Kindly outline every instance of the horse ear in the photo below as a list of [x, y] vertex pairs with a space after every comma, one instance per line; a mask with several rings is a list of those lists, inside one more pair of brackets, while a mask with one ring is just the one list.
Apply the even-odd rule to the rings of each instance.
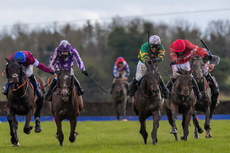
[[11, 60], [7, 58], [5, 58], [5, 59], [9, 64]]

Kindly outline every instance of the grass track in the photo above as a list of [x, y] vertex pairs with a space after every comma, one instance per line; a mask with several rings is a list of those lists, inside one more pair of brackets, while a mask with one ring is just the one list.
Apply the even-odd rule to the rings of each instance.
[[[142, 137], [139, 133], [140, 124], [136, 121], [121, 122], [121, 121], [92, 122], [88, 121], [78, 123], [76, 131], [79, 132], [77, 139], [73, 144], [68, 141], [69, 133], [69, 122], [63, 122], [63, 128], [65, 139], [62, 147], [59, 146], [59, 142], [55, 137], [56, 127], [54, 122], [42, 122], [43, 132], [37, 135], [33, 130], [30, 135], [23, 134], [23, 129], [24, 123], [20, 122], [18, 132], [20, 147], [16, 148], [11, 147], [8, 123], [0, 123], [0, 153], [72, 153], [96, 153], [94, 152], [103, 153], [148, 153], [148, 152], [165, 153], [230, 153], [230, 120], [214, 120], [212, 123], [212, 132], [213, 138], [209, 139], [204, 138], [204, 132], [198, 140], [194, 138], [193, 131], [193, 124], [189, 129], [190, 133], [187, 142], [179, 140], [177, 143], [174, 139], [174, 136], [169, 134], [171, 128], [167, 121], [160, 121], [160, 126], [158, 130], [158, 142], [155, 147], [152, 144], [151, 135], [152, 125], [152, 121], [147, 121], [147, 130], [149, 134], [147, 146], [144, 143]], [[182, 136], [181, 122], [177, 120], [178, 133], [178, 137]], [[204, 121], [199, 122], [203, 125]]]

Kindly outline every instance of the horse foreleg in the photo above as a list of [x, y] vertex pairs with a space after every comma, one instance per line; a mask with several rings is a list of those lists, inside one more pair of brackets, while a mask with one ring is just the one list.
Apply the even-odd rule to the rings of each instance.
[[14, 114], [13, 116], [12, 114], [8, 112], [9, 109], [7, 109], [7, 119], [9, 124], [10, 128], [11, 142], [13, 146], [19, 146], [19, 141], [17, 135], [18, 123]]
[[62, 130], [62, 126], [60, 118], [56, 116], [54, 116], [55, 118], [56, 125], [57, 129], [56, 138], [58, 139], [61, 146], [63, 145], [64, 136]]
[[204, 127], [206, 131], [206, 133], [205, 137], [207, 138], [211, 138], [212, 136], [210, 130], [211, 130], [210, 121], [210, 107], [207, 107], [206, 111], [205, 109], [205, 120]]
[[192, 113], [193, 118], [193, 122], [195, 129], [194, 130], [194, 134], [195, 138], [199, 138], [198, 132], [199, 133], [203, 133], [203, 130], [200, 126], [198, 120], [196, 116], [196, 112], [193, 108], [193, 115]]
[[120, 120], [119, 105], [118, 102], [115, 102], [115, 106], [116, 112], [117, 120]]
[[71, 133], [70, 131], [69, 141], [72, 143], [76, 141], [76, 137], [78, 134], [79, 133], [75, 132], [77, 121], [77, 117], [71, 120], [70, 121], [70, 129]]
[[35, 120], [35, 131], [36, 133], [40, 133], [42, 130], [42, 128], [40, 124], [40, 115], [44, 100], [44, 98], [41, 98], [36, 100], [36, 106], [37, 104], [35, 114], [34, 116]]
[[33, 126], [30, 126], [30, 122], [33, 114], [33, 110], [31, 108], [30, 110], [27, 114], [26, 116], [26, 120], [24, 128], [24, 133], [29, 134], [30, 134], [31, 129], [32, 131]]
[[171, 108], [172, 118], [172, 122], [171, 127], [172, 125], [172, 129], [170, 133], [170, 134], [174, 134], [176, 142], [178, 140], [177, 133], [176, 121], [177, 117], [176, 113], [178, 112], [178, 108], [175, 104], [171, 103]]
[[142, 111], [139, 115], [139, 121], [141, 125], [140, 130], [141, 131], [139, 131], [142, 136], [144, 140], [144, 143], [147, 144], [147, 140], [148, 134], [146, 130], [146, 121], [145, 121], [147, 117], [146, 116]]
[[154, 146], [156, 144], [158, 140], [157, 139], [157, 130], [159, 126], [159, 122], [161, 117], [161, 113], [159, 109], [158, 111], [156, 111], [152, 113], [153, 119], [153, 129], [151, 134], [153, 142], [152, 142]]
[[193, 107], [189, 108], [189, 110], [183, 114], [183, 122], [182, 123], [184, 136], [181, 137], [181, 140], [183, 140], [187, 141], [187, 138], [189, 134], [188, 126], [189, 128], [192, 113], [192, 108]]
[[126, 117], [127, 105], [127, 100], [128, 99], [124, 100], [123, 105], [123, 121], [127, 121]]

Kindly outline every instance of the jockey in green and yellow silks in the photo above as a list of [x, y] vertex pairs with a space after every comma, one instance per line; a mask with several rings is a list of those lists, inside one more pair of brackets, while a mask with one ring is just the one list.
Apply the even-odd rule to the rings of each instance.
[[[147, 69], [145, 65], [145, 62], [149, 60], [153, 61], [154, 64], [156, 64], [164, 60], [165, 55], [165, 51], [164, 47], [161, 43], [160, 37], [156, 35], [154, 35], [149, 38], [149, 42], [144, 43], [141, 47], [138, 57], [139, 60], [136, 71], [136, 75], [131, 84], [130, 85], [129, 93], [131, 97], [132, 96], [134, 95], [137, 88], [137, 85], [140, 80], [145, 74]], [[164, 98], [168, 98], [168, 90], [165, 85], [160, 75], [159, 79], [159, 83], [161, 87]]]

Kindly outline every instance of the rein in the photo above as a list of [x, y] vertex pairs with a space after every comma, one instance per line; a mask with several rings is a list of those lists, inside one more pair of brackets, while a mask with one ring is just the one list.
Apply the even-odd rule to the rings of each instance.
[[17, 91], [18, 90], [26, 84], [28, 80], [28, 78], [24, 72], [23, 73], [25, 74], [26, 80], [16, 89], [12, 89], [12, 91]]
[[208, 66], [203, 66], [203, 68], [208, 68], [206, 67], [212, 68], [208, 71], [210, 72], [214, 70], [214, 67], [210, 65], [212, 64], [210, 64], [206, 65]]
[[49, 77], [47, 81], [47, 85], [45, 85], [45, 86], [49, 85], [47, 86], [50, 86], [50, 82], [49, 84], [51, 78], [53, 78], [57, 76], [57, 74], [54, 75]]

